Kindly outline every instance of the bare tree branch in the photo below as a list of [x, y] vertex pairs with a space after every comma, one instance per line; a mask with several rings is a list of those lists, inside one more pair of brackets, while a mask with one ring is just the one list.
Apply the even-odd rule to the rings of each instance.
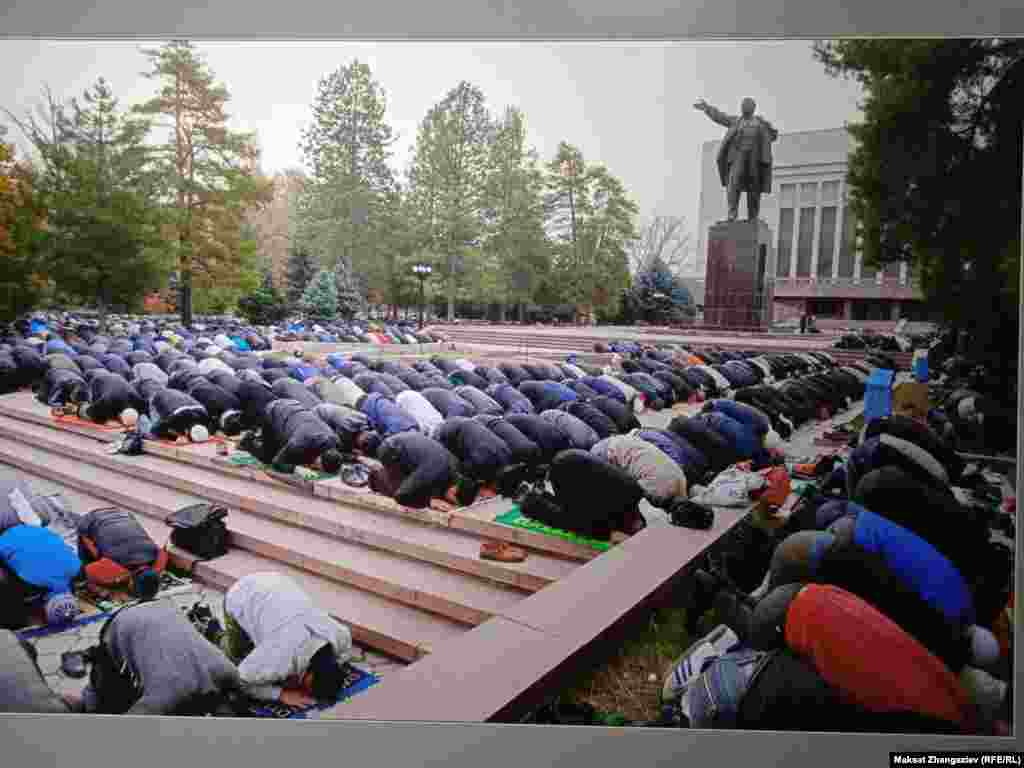
[[683, 272], [693, 261], [694, 251], [690, 234], [685, 231], [685, 218], [678, 216], [656, 216], [641, 227], [639, 238], [631, 243], [628, 251], [630, 271], [633, 275], [648, 270], [653, 262], [659, 259], [675, 274]]

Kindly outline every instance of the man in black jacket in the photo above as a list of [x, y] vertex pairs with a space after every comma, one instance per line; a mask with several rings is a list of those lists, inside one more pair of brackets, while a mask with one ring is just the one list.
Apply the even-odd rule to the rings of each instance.
[[482, 484], [489, 484], [495, 481], [500, 471], [512, 463], [512, 452], [502, 439], [487, 427], [474, 419], [457, 417], [444, 420], [438, 429], [434, 438], [448, 449], [459, 461], [465, 475]]
[[304, 384], [289, 377], [283, 377], [273, 382], [272, 388], [276, 396], [280, 399], [296, 400], [303, 404], [307, 409], [313, 409], [323, 401], [308, 387]]
[[40, 402], [53, 408], [62, 408], [67, 405], [77, 406], [87, 398], [89, 387], [84, 377], [76, 370], [60, 368], [51, 368], [46, 374], [37, 394], [37, 398]]
[[90, 372], [88, 401], [79, 412], [81, 416], [101, 424], [118, 418], [131, 427], [145, 407], [145, 401], [133, 387], [122, 377], [100, 369]]
[[425, 388], [421, 393], [444, 418], [461, 417], [472, 417], [477, 415], [477, 410], [473, 405], [452, 391], [442, 389], [434, 387]]
[[208, 413], [200, 402], [187, 393], [161, 386], [156, 382], [144, 382], [155, 386], [148, 396], [150, 426], [146, 432], [153, 437], [173, 440], [186, 434], [192, 442], [199, 443], [207, 441], [210, 436], [210, 418]]
[[204, 377], [198, 377], [189, 382], [186, 392], [205, 408], [210, 420], [211, 425], [230, 436], [240, 434], [242, 427], [242, 404], [236, 395]]
[[131, 587], [143, 599], [154, 597], [159, 589], [160, 577], [168, 562], [167, 552], [157, 545], [135, 517], [126, 510], [114, 508], [92, 510], [80, 519], [78, 526], [79, 557], [85, 564], [84, 573], [89, 582], [107, 588]]
[[266, 464], [270, 464], [283, 470], [297, 466], [310, 466], [319, 463], [325, 472], [332, 474], [338, 473], [343, 461], [339, 439], [335, 431], [312, 411], [296, 400], [275, 400], [266, 407], [266, 422], [258, 438], [251, 440], [244, 448]]
[[581, 401], [575, 401], [562, 404], [559, 408], [581, 420], [597, 433], [599, 437], [603, 439], [619, 434], [619, 430], [614, 421], [598, 408], [589, 403]]
[[541, 464], [549, 464], [556, 454], [571, 447], [569, 437], [555, 425], [538, 415], [530, 414], [513, 413], [506, 415], [505, 420], [517, 429], [541, 449]]
[[554, 496], [541, 491], [532, 491], [526, 494], [520, 502], [523, 515], [547, 525], [599, 540], [610, 541], [614, 534], [629, 536], [641, 530], [646, 524], [639, 508], [644, 492], [637, 482], [623, 470], [586, 451], [572, 449], [560, 452], [551, 463], [548, 478], [554, 490]]
[[401, 505], [412, 508], [426, 508], [435, 497], [462, 506], [472, 503], [476, 496], [477, 485], [463, 478], [458, 459], [439, 442], [416, 432], [403, 432], [384, 440], [376, 452], [382, 466], [371, 473], [370, 488], [375, 492], [392, 498]]

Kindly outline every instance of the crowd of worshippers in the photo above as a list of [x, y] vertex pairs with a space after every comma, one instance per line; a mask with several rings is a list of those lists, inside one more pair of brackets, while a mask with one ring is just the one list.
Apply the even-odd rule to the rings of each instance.
[[[996, 478], [966, 464], [941, 435], [919, 420], [896, 415], [872, 420], [860, 433], [856, 446], [844, 461], [822, 462], [819, 482], [806, 493], [780, 530], [770, 531], [747, 524], [741, 544], [713, 566], [696, 573], [694, 620], [709, 607], [718, 626], [695, 642], [666, 675], [662, 695], [666, 719], [693, 728], [714, 728], [1009, 735], [1012, 719], [1013, 597], [1015, 505], [995, 488]], [[976, 503], [987, 496], [1001, 503]]]
[[[638, 503], [645, 499], [694, 527], [708, 527], [688, 499], [743, 461], [755, 469], [778, 463], [781, 442], [803, 423], [830, 417], [863, 396], [867, 366], [840, 366], [825, 354], [697, 355], [685, 350], [642, 349], [611, 370], [574, 363], [505, 363], [492, 367], [439, 357], [413, 364], [339, 356], [317, 359], [230, 353], [216, 347], [135, 349], [98, 358], [73, 349], [44, 352], [16, 340], [5, 353], [18, 377], [54, 409], [73, 407], [86, 419], [138, 421], [148, 434], [202, 440], [215, 430], [245, 435], [246, 450], [280, 468], [304, 465], [335, 471], [347, 461], [374, 458], [370, 487], [409, 507], [427, 507], [435, 498], [466, 505], [486, 491], [517, 497], [527, 517], [597, 539], [633, 534], [645, 525]], [[817, 485], [774, 533], [744, 523], [728, 558], [695, 578], [694, 618], [712, 608], [720, 625], [692, 647], [666, 677], [662, 696], [676, 723], [700, 728], [965, 733], [1005, 733], [1012, 721], [1013, 550], [999, 534], [1012, 514], [966, 502], [957, 491], [985, 492], [985, 474], [967, 468], [943, 433], [912, 419], [895, 415], [870, 421], [847, 458], [821, 461]], [[223, 690], [247, 689], [283, 702], [308, 701], [335, 691], [350, 641], [343, 628], [284, 618], [316, 612], [302, 593], [275, 574], [241, 581], [225, 598], [227, 625], [213, 646], [167, 603], [151, 600], [162, 564], [156, 547], [142, 547], [142, 537], [120, 510], [94, 511], [81, 520], [77, 553], [47, 526], [33, 525], [17, 510], [0, 539], [7, 605], [42, 612], [48, 622], [67, 622], [75, 613], [72, 587], [77, 578], [127, 581], [144, 602], [115, 616], [90, 659], [93, 671], [82, 708], [161, 713], [211, 709]], [[943, 410], [955, 431], [984, 424], [984, 397], [958, 391]], [[665, 430], [642, 427], [637, 412], [702, 401], [700, 414], [674, 417]], [[11, 640], [12, 671], [23, 690], [35, 686], [29, 650]], [[45, 517], [44, 503], [23, 490], [21, 505]], [[285, 639], [274, 631], [287, 623], [307, 628]], [[251, 647], [252, 663], [231, 664]], [[141, 554], [125, 555], [134, 539]]]
[[136, 598], [104, 619], [96, 644], [84, 651], [65, 653], [61, 665], [66, 675], [89, 678], [80, 695], [60, 695], [49, 686], [39, 666], [35, 646], [10, 628], [0, 629], [0, 712], [209, 716], [251, 716], [255, 708], [284, 706], [293, 711], [336, 704], [347, 686], [353, 652], [351, 631], [320, 608], [291, 578], [276, 572], [258, 572], [242, 577], [224, 594], [222, 627], [207, 605], [187, 613], [171, 599], [153, 592], [151, 584], [136, 576]]
[[[646, 349], [611, 368], [575, 363], [511, 362], [490, 366], [439, 356], [413, 363], [328, 354], [323, 361], [307, 356], [231, 352], [214, 344], [198, 344], [187, 354], [156, 338], [99, 339], [86, 349], [50, 343], [40, 352], [15, 339], [8, 353], [24, 383], [35, 383], [38, 399], [56, 411], [102, 423], [119, 420], [149, 438], [207, 441], [214, 432], [240, 437], [239, 447], [281, 473], [302, 466], [345, 477], [344, 468], [371, 458], [370, 489], [409, 507], [422, 508], [439, 501], [462, 507], [490, 494], [517, 498], [524, 515], [546, 525], [601, 540], [633, 534], [645, 525], [638, 503], [644, 498], [682, 524], [703, 529], [712, 525], [707, 510], [689, 503], [690, 489], [704, 486], [724, 468], [749, 459], [757, 470], [780, 460], [782, 443], [798, 425], [835, 414], [862, 396], [868, 368], [838, 365], [826, 354], [765, 354]], [[666, 429], [643, 428], [637, 411], [668, 408], [679, 402], [704, 403], [702, 413], [674, 419]], [[514, 547], [483, 556], [517, 560], [526, 555]]]

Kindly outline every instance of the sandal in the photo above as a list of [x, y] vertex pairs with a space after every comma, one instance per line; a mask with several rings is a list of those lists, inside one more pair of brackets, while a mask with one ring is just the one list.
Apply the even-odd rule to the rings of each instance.
[[524, 550], [514, 546], [505, 542], [489, 541], [484, 541], [481, 546], [480, 557], [482, 559], [508, 563], [517, 563], [525, 561], [527, 556]]

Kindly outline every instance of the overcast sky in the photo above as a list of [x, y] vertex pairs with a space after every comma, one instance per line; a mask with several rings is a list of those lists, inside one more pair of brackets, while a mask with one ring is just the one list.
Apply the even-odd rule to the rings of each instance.
[[[263, 167], [268, 173], [302, 165], [297, 146], [301, 127], [308, 121], [318, 79], [355, 58], [365, 61], [388, 94], [388, 119], [399, 135], [393, 163], [404, 172], [417, 126], [428, 109], [463, 78], [481, 88], [493, 113], [513, 104], [524, 110], [530, 142], [547, 161], [563, 139], [579, 147], [587, 161], [604, 163], [623, 182], [645, 218], [654, 215], [683, 215], [690, 230], [697, 218], [701, 143], [722, 137], [722, 130], [691, 106], [699, 98], [734, 113], [744, 95], [755, 97], [760, 111], [782, 132], [835, 128], [858, 118], [859, 85], [827, 76], [811, 54], [811, 43], [806, 41], [755, 42], [462, 44], [458, 43], [198, 43], [219, 82], [226, 84], [232, 97], [228, 106], [234, 128], [257, 132], [263, 153]], [[153, 94], [154, 85], [139, 75], [147, 67], [138, 42], [4, 41], [0, 41], [0, 71], [23, 75], [0, 79], [0, 106], [19, 114], [39, 103], [42, 85], [47, 84], [59, 98], [78, 95], [100, 76], [107, 78], [123, 106], [139, 102]]]

